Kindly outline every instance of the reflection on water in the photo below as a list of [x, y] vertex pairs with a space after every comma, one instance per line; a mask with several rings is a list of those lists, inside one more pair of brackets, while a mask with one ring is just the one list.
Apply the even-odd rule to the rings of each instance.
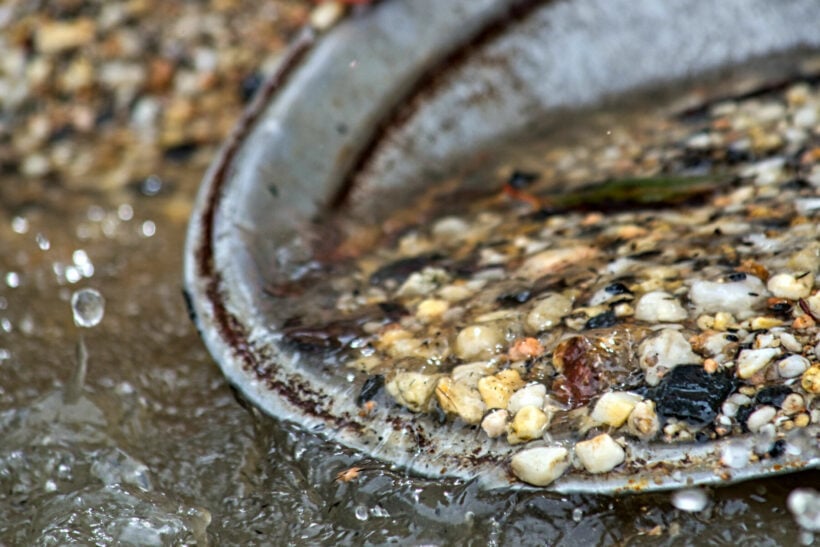
[[[223, 379], [189, 321], [181, 293], [181, 256], [187, 209], [203, 165], [174, 175], [179, 182], [171, 192], [70, 193], [55, 187], [35, 201], [15, 201], [14, 180], [6, 180], [0, 219], [0, 276], [4, 281], [0, 294], [0, 543], [54, 545], [72, 542], [111, 544], [184, 544], [387, 543], [485, 545], [548, 544], [794, 544], [811, 540], [801, 535], [786, 507], [786, 496], [796, 487], [820, 483], [820, 471], [708, 491], [704, 509], [693, 512], [675, 508], [670, 494], [618, 498], [564, 497], [527, 493], [486, 492], [467, 482], [419, 480], [304, 434], [241, 405]], [[84, 330], [75, 325], [70, 302], [73, 292], [94, 287], [105, 299], [105, 314], [97, 327]], [[65, 397], [76, 366], [74, 348], [82, 329], [88, 352], [88, 373], [83, 390], [74, 401]], [[355, 466], [361, 469], [345, 474], [346, 482], [336, 475]]]

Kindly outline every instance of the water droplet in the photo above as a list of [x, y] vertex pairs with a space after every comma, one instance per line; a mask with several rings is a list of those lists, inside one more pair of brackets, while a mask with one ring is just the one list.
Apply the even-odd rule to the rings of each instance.
[[65, 268], [64, 274], [65, 278], [69, 283], [74, 284], [80, 281], [83, 277], [80, 271], [77, 267], [73, 266], [69, 266]]
[[57, 484], [52, 480], [47, 480], [44, 485], [44, 490], [47, 492], [53, 492], [57, 491]]
[[355, 509], [354, 513], [357, 520], [364, 521], [368, 519], [368, 508], [362, 505], [358, 505]]
[[119, 206], [117, 212], [119, 219], [126, 222], [132, 220], [134, 213], [133, 208], [130, 204], [124, 203]]
[[76, 249], [72, 255], [72, 259], [79, 272], [85, 277], [92, 277], [94, 273], [94, 267], [86, 252], [82, 249]]
[[387, 510], [383, 508], [383, 507], [379, 505], [375, 505], [370, 511], [371, 515], [378, 518], [386, 518], [390, 516]]
[[152, 237], [156, 232], [156, 225], [152, 220], [148, 220], [143, 223], [141, 229], [142, 235], [145, 237]]
[[93, 222], [98, 222], [102, 221], [105, 217], [105, 211], [102, 207], [95, 205], [89, 207], [86, 215], [89, 220]]
[[49, 250], [51, 245], [47, 237], [42, 234], [43, 233], [39, 233], [35, 236], [35, 240], [40, 250], [45, 251]]
[[15, 288], [19, 287], [20, 283], [20, 277], [18, 273], [12, 271], [7, 273], [5, 277], [5, 281], [7, 286], [11, 288]]
[[163, 182], [159, 177], [155, 175], [151, 175], [144, 180], [141, 186], [141, 191], [144, 195], [149, 196], [155, 196], [162, 190]]
[[464, 519], [465, 523], [469, 526], [473, 526], [475, 519], [475, 513], [472, 511], [467, 511], [465, 514]]
[[0, 327], [4, 332], [8, 333], [12, 332], [13, 326], [12, 327], [12, 322], [7, 318], [4, 318], [0, 319]]
[[13, 231], [18, 234], [24, 234], [28, 232], [29, 228], [29, 223], [27, 219], [23, 217], [13, 217], [11, 225]]
[[681, 490], [674, 492], [672, 496], [672, 504], [679, 510], [690, 512], [700, 512], [708, 505], [708, 497], [706, 493], [703, 489], [694, 488]]
[[580, 508], [574, 508], [572, 514], [572, 520], [577, 523], [582, 521], [583, 516], [583, 510]]
[[0, 348], [0, 361], [8, 360], [11, 356], [11, 352], [7, 349], [3, 348]]
[[104, 312], [105, 301], [102, 295], [96, 289], [83, 289], [73, 293], [71, 299], [71, 304], [74, 321], [77, 326], [89, 328], [98, 325], [103, 318]]

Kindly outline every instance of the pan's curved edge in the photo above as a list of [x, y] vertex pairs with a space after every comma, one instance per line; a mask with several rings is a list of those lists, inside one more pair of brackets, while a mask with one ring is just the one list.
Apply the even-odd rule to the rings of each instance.
[[[269, 356], [259, 353], [258, 336], [254, 326], [232, 310], [230, 283], [226, 283], [218, 266], [215, 248], [219, 234], [216, 225], [232, 164], [239, 154], [243, 143], [279, 90], [286, 86], [318, 41], [311, 31], [304, 31], [286, 52], [279, 67], [258, 95], [222, 149], [206, 175], [198, 195], [186, 242], [184, 281], [193, 317], [210, 351], [219, 363], [227, 377], [249, 400], [277, 418], [296, 422], [303, 428], [357, 450], [367, 451], [374, 449], [362, 441], [359, 434], [365, 426], [356, 417], [306, 412], [293, 401], [271, 393], [272, 385], [252, 377], [246, 372], [262, 365], [261, 360]], [[676, 488], [687, 485], [693, 480], [700, 484], [716, 484], [745, 480], [761, 473], [778, 473], [800, 468], [820, 467], [820, 456], [803, 460], [796, 454], [776, 463], [781, 469], [774, 469], [771, 462], [758, 462], [739, 470], [729, 471], [707, 467], [676, 479], [674, 472], [635, 481], [619, 476], [567, 476], [553, 484], [548, 490], [564, 493], [644, 492]], [[504, 487], [529, 488], [509, 481], [506, 471], [493, 460], [471, 468], [459, 466], [452, 458], [432, 462], [416, 459], [413, 450], [400, 447], [375, 454], [396, 465], [425, 476], [439, 477], [441, 466], [447, 466], [447, 476], [471, 478], [478, 467], [487, 472], [481, 479], [490, 488]], [[808, 435], [817, 437], [816, 429]]]

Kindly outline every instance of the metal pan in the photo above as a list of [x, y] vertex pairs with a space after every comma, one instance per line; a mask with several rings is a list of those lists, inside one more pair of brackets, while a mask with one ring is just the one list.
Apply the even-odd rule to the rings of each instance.
[[[675, 87], [721, 89], [765, 68], [770, 75], [788, 75], [797, 69], [795, 52], [820, 48], [820, 5], [814, 0], [749, 0], [657, 2], [653, 0], [492, 1], [488, 0], [387, 0], [352, 15], [324, 34], [307, 28], [293, 43], [216, 158], [202, 184], [188, 231], [184, 277], [193, 316], [206, 344], [232, 385], [263, 411], [333, 441], [425, 476], [478, 477], [491, 487], [522, 487], [509, 475], [509, 448], [501, 448], [459, 425], [434, 423], [429, 417], [384, 408], [363, 418], [355, 402], [362, 380], [312, 364], [309, 357], [283, 345], [280, 328], [289, 311], [265, 289], [273, 279], [286, 278], [307, 262], [316, 247], [310, 231], [331, 209], [380, 221], [388, 212], [383, 203], [398, 203], [428, 183], [431, 166], [442, 168], [511, 134], [521, 134], [535, 121], [563, 120], [651, 90]], [[754, 435], [698, 445], [629, 444], [627, 451], [633, 464], [601, 476], [572, 470], [546, 488], [553, 491], [609, 493], [668, 489], [697, 484], [718, 484], [820, 466], [816, 424], [789, 438], [784, 455], [733, 469], [718, 462], [728, 442], [754, 449]]]

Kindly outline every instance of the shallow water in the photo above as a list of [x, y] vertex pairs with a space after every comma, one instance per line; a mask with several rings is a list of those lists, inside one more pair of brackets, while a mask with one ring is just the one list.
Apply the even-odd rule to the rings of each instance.
[[[417, 479], [307, 435], [249, 409], [238, 400], [207, 353], [187, 315], [180, 282], [183, 237], [191, 200], [208, 158], [199, 155], [183, 166], [167, 163], [160, 172], [165, 184], [157, 194], [140, 185], [109, 192], [71, 192], [57, 185], [34, 186], [4, 175], [0, 216], [0, 358], [0, 545], [106, 544], [386, 544], [480, 545], [549, 544], [777, 545], [807, 543], [786, 507], [786, 495], [796, 487], [820, 483], [820, 471], [710, 490], [708, 507], [698, 514], [675, 510], [668, 494], [614, 498], [483, 491], [474, 484]], [[99, 327], [82, 330], [90, 356], [87, 382], [76, 402], [65, 397], [75, 366], [75, 347], [81, 333], [73, 323], [69, 301], [73, 291], [85, 287], [97, 288], [107, 300], [105, 315]], [[360, 466], [359, 477], [349, 482], [337, 481], [339, 471]]]

